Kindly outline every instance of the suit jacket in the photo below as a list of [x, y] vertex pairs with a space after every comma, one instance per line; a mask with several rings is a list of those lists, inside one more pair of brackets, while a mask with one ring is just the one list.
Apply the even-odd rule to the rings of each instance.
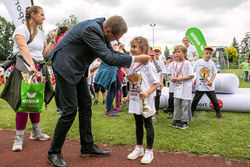
[[129, 68], [132, 62], [132, 57], [126, 54], [118, 52], [113, 50], [109, 42], [105, 38], [103, 30], [103, 23], [105, 20], [105, 18], [96, 18], [98, 19], [84, 21], [79, 23], [72, 28], [64, 37], [58, 44], [50, 55], [50, 59], [52, 60], [52, 66], [55, 71], [68, 82], [72, 84], [75, 84], [79, 82], [90, 64], [99, 56], [102, 60], [109, 65], [114, 66], [121, 66]]

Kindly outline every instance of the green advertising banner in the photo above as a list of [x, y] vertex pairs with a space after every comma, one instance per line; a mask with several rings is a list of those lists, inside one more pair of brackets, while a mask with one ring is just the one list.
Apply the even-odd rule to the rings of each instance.
[[205, 39], [201, 31], [197, 28], [191, 28], [187, 30], [185, 36], [190, 38], [190, 44], [195, 46], [200, 57], [201, 58], [203, 58], [202, 51], [203, 53], [203, 49], [206, 45], [207, 46]]

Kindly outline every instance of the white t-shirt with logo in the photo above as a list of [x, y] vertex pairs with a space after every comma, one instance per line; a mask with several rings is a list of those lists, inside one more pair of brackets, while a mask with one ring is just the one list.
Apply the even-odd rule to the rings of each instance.
[[[167, 73], [164, 62], [161, 60], [157, 60], [155, 64], [156, 72], [157, 72], [157, 76], [160, 82], [161, 82], [161, 78], [162, 74], [166, 74]], [[160, 90], [160, 86], [156, 89]]]
[[[42, 60], [45, 58], [43, 57], [44, 43], [46, 42], [46, 38], [44, 34], [39, 28], [36, 35], [30, 44], [28, 44], [29, 52], [30, 50], [31, 57], [38, 61], [38, 60]], [[21, 35], [25, 37], [27, 42], [30, 38], [30, 33], [26, 25], [27, 24], [23, 24], [23, 25], [18, 26], [15, 30], [12, 37], [14, 41], [13, 52], [14, 53], [18, 53], [18, 51], [21, 55], [20, 49], [19, 49], [15, 39], [16, 34], [17, 35]]]
[[[173, 65], [176, 63], [171, 62], [173, 63], [171, 63], [168, 65], [167, 74], [169, 74], [173, 77], [175, 77], [174, 74], [174, 70], [172, 70], [170, 66], [172, 66], [173, 69]], [[175, 83], [173, 83], [170, 79], [169, 84], [170, 82], [169, 87], [169, 91], [170, 93], [174, 93], [175, 87]]]
[[[89, 65], [88, 76], [92, 75], [91, 74], [90, 70], [98, 64], [100, 65], [101, 61], [100, 62], [96, 60], [95, 60]], [[87, 81], [90, 86], [93, 81], [94, 83], [94, 77], [95, 79], [96, 73], [97, 73], [99, 68], [97, 68], [94, 72], [93, 76], [89, 79]]]
[[[151, 88], [152, 85], [160, 82], [156, 74], [156, 70], [154, 66], [155, 65], [150, 62], [147, 63], [149, 64], [143, 65], [142, 65], [138, 68], [141, 73], [141, 84], [140, 89], [141, 87], [142, 92], [144, 92]], [[142, 112], [142, 102], [139, 96], [139, 93], [137, 89], [136, 90], [136, 85], [134, 85], [130, 84], [129, 101], [129, 111], [127, 112], [139, 115], [142, 115], [141, 110]], [[154, 112], [155, 114], [155, 105], [154, 101], [155, 91], [145, 99], [146, 102]], [[128, 74], [133, 70], [132, 67], [136, 67], [139, 63], [133, 63], [131, 66], [131, 67], [128, 72]]]
[[194, 52], [196, 52], [197, 51], [195, 47], [196, 46], [190, 45], [189, 46], [187, 49], [187, 57], [188, 59], [192, 59], [194, 56]]
[[[192, 100], [192, 79], [187, 79], [189, 80], [184, 80], [176, 83], [172, 83], [174, 84], [174, 97], [177, 98], [188, 100]], [[174, 78], [178, 73], [178, 77], [194, 76], [193, 68], [190, 62], [186, 60], [185, 60], [182, 68], [181, 69], [182, 63], [183, 62], [174, 62], [170, 63], [169, 68], [169, 74], [173, 74]]]
[[216, 70], [215, 63], [211, 60], [207, 61], [209, 62], [202, 60], [204, 59], [199, 59], [194, 67], [194, 72], [196, 72], [196, 90], [201, 91], [215, 91], [214, 82], [211, 87], [210, 85], [209, 87], [208, 82], [210, 80], [213, 75], [217, 73], [217, 68]]

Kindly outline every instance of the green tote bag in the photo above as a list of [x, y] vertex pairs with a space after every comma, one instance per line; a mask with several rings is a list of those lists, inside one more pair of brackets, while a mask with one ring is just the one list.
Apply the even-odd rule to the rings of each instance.
[[28, 112], [41, 113], [44, 99], [44, 93], [45, 83], [28, 83], [24, 81], [22, 81], [21, 86], [21, 105], [19, 108], [18, 112]]

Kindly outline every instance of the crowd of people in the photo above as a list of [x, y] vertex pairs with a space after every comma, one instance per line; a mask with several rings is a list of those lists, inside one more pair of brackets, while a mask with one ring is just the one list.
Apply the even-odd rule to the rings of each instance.
[[[181, 129], [187, 129], [196, 109], [198, 103], [205, 92], [214, 106], [217, 118], [223, 119], [217, 99], [213, 82], [216, 76], [217, 70], [215, 64], [211, 59], [213, 52], [213, 48], [208, 46], [204, 48], [203, 53], [204, 58], [200, 59], [195, 47], [191, 45], [189, 37], [184, 37], [182, 41], [184, 45], [177, 45], [170, 56], [165, 57], [160, 46], [154, 46], [151, 51], [146, 37], [135, 37], [130, 44], [131, 48], [129, 53], [124, 48], [124, 44], [119, 43], [119, 39], [127, 32], [127, 25], [121, 16], [113, 16], [107, 19], [101, 18], [81, 22], [73, 27], [70, 31], [67, 26], [59, 27], [57, 32], [51, 31], [51, 41], [47, 44], [44, 33], [36, 27], [42, 25], [45, 18], [43, 9], [37, 5], [26, 9], [26, 24], [17, 27], [13, 35], [14, 43], [14, 52], [20, 53], [29, 66], [30, 71], [35, 77], [40, 69], [46, 77], [49, 73], [51, 77], [47, 77], [46, 87], [51, 88], [54, 82], [55, 86], [55, 99], [58, 111], [61, 115], [58, 120], [48, 154], [48, 161], [54, 166], [68, 166], [61, 153], [66, 135], [72, 124], [78, 110], [81, 150], [80, 157], [93, 156], [109, 156], [110, 152], [97, 147], [94, 143], [91, 130], [91, 120], [92, 114], [91, 105], [99, 105], [99, 92], [102, 94], [104, 116], [111, 117], [119, 117], [118, 113], [122, 111], [122, 106], [128, 106], [128, 112], [134, 115], [136, 130], [136, 147], [127, 157], [130, 161], [142, 156], [141, 163], [150, 164], [154, 158], [153, 150], [154, 134], [153, 124], [157, 122], [156, 118], [159, 114], [159, 107], [161, 91], [165, 85], [169, 88], [168, 108], [163, 111], [167, 113], [167, 118], [174, 118], [173, 123], [169, 126]], [[21, 71], [14, 66], [11, 71], [2, 93], [0, 97], [7, 101], [16, 113], [16, 135], [12, 150], [20, 152], [23, 148], [23, 137], [29, 114], [32, 125], [32, 131], [30, 139], [43, 140], [50, 140], [49, 136], [43, 133], [39, 127], [40, 113], [18, 113], [20, 103]], [[52, 67], [47, 67], [42, 59], [50, 54]], [[196, 76], [196, 91], [193, 99], [192, 95], [192, 80]], [[140, 75], [138, 80], [132, 83], [128, 81], [127, 76]], [[145, 152], [143, 146], [144, 126], [146, 130], [147, 145]], [[146, 103], [151, 113], [144, 117], [142, 112]], [[15, 93], [11, 91], [15, 85]], [[242, 68], [247, 66], [242, 64]]]

